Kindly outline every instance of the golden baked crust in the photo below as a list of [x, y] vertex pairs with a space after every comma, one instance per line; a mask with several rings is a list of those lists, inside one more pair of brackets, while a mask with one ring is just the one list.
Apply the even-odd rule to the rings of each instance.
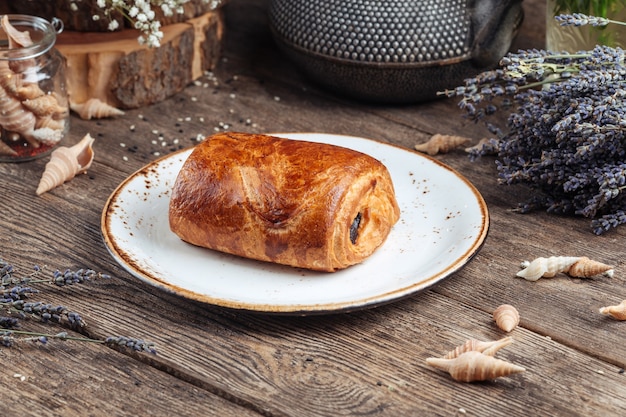
[[230, 132], [213, 135], [197, 146], [184, 164], [175, 182], [169, 208], [170, 229], [184, 241], [199, 246], [249, 258], [320, 271], [335, 271], [360, 262], [370, 255], [384, 242], [400, 215], [390, 175], [382, 163], [363, 153], [332, 145], [286, 139], [263, 135]]

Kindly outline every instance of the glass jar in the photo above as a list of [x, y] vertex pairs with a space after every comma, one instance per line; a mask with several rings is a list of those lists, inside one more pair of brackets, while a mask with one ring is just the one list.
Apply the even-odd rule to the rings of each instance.
[[603, 17], [619, 21], [626, 21], [626, 9], [624, 0], [616, 0], [607, 2], [605, 7], [599, 9], [600, 3], [593, 0], [585, 2], [581, 2], [558, 0], [547, 0], [546, 9], [546, 49], [555, 52], [568, 52], [573, 53], [591, 50], [597, 45], [604, 45], [612, 47], [626, 47], [626, 26], [614, 25], [607, 27], [597, 27], [589, 25], [581, 26], [561, 26], [555, 19], [555, 14], [564, 14], [581, 13], [592, 16]]
[[50, 153], [62, 140], [67, 134], [69, 129], [69, 102], [66, 85], [65, 70], [65, 59], [54, 47], [57, 34], [63, 30], [63, 23], [55, 18], [51, 22], [39, 17], [24, 15], [4, 15], [0, 21], [0, 162], [16, 162], [30, 160]]

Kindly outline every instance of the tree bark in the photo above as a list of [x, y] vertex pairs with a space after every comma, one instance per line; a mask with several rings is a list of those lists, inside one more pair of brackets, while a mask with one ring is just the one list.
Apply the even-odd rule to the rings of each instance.
[[214, 68], [219, 57], [223, 35], [223, 14], [219, 9], [186, 21], [162, 27], [164, 35], [161, 46], [157, 48], [148, 48], [139, 44], [137, 40], [139, 32], [129, 29], [117, 32], [97, 33], [64, 32], [58, 36], [57, 47], [67, 60], [67, 79], [70, 101], [75, 104], [82, 103], [91, 98], [95, 98], [121, 109], [137, 108], [160, 101], [178, 92], [206, 71]]

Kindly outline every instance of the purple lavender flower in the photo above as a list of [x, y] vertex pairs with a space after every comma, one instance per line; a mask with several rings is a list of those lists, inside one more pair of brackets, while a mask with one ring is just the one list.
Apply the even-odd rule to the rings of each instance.
[[[466, 81], [463, 87], [443, 92], [447, 97], [461, 97], [459, 106], [470, 120], [486, 122], [489, 132], [495, 135], [485, 146], [472, 152], [469, 156], [474, 160], [484, 155], [495, 154], [499, 181], [503, 184], [523, 184], [535, 189], [536, 195], [530, 202], [521, 202], [519, 210], [524, 212], [541, 207], [552, 213], [581, 215], [592, 219], [592, 231], [599, 234], [626, 222], [626, 90], [626, 67], [624, 50], [598, 45], [594, 50], [573, 54], [531, 50], [507, 55], [501, 62], [501, 69], [486, 72]], [[497, 126], [485, 120], [504, 106], [512, 109], [505, 126]], [[567, 21], [583, 24], [583, 17], [576, 15]], [[597, 21], [588, 18], [586, 25]]]

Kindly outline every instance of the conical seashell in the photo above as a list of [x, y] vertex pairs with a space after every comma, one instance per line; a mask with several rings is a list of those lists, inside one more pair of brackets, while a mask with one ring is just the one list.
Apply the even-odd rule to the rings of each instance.
[[39, 117], [54, 115], [56, 119], [63, 117], [68, 111], [67, 107], [60, 105], [55, 95], [47, 94], [31, 99], [26, 99], [22, 101], [22, 105]]
[[435, 134], [425, 143], [415, 145], [415, 150], [426, 153], [431, 156], [440, 153], [446, 153], [469, 142], [468, 138], [458, 136], [450, 135]]
[[123, 111], [100, 100], [95, 98], [91, 98], [83, 103], [70, 103], [71, 110], [77, 113], [82, 119], [87, 120], [94, 118], [98, 119], [119, 116], [126, 114]]
[[494, 356], [497, 352], [499, 350], [507, 346], [513, 342], [512, 337], [507, 337], [494, 341], [481, 341], [473, 339], [468, 340], [463, 344], [448, 352], [443, 358], [448, 359], [453, 359], [468, 351], [477, 351], [489, 356]]
[[34, 83], [30, 83], [15, 87], [14, 93], [15, 97], [21, 100], [33, 100], [45, 95], [45, 92], [40, 88], [38, 84]]
[[71, 147], [59, 147], [52, 152], [50, 161], [46, 165], [45, 169], [35, 194], [40, 195], [58, 186], [71, 179], [76, 175], [84, 172], [90, 167], [94, 157], [92, 146], [94, 140], [88, 133], [81, 141]]
[[[28, 31], [19, 31], [9, 21], [8, 15], [4, 15], [1, 20], [0, 24], [6, 34], [8, 39], [9, 53], [11, 49], [17, 49], [33, 45], [33, 42]], [[8, 64], [9, 68], [25, 77], [27, 79], [36, 80], [37, 76], [36, 61], [33, 59], [20, 59], [16, 60], [10, 60]]]
[[469, 153], [475, 151], [480, 151], [484, 149], [482, 148], [489, 146], [492, 140], [492, 139], [487, 138], [483, 138], [479, 140], [479, 142], [471, 146], [464, 149], [465, 151]]
[[40, 144], [32, 135], [36, 122], [36, 118], [34, 114], [23, 107], [19, 101], [7, 95], [4, 89], [0, 87], [0, 126], [7, 131], [15, 132], [19, 134], [34, 148], [38, 148]]
[[506, 332], [510, 332], [517, 327], [520, 321], [520, 316], [518, 310], [513, 306], [509, 304], [503, 304], [494, 310], [493, 315], [494, 320], [497, 326], [502, 330]]
[[426, 363], [438, 369], [449, 373], [451, 377], [455, 380], [463, 382], [484, 381], [525, 371], [525, 368], [484, 354], [476, 351], [468, 351], [453, 359], [437, 358], [430, 358], [426, 359]]
[[616, 319], [621, 321], [626, 320], [626, 300], [624, 300], [618, 305], [616, 305], [605, 307], [600, 308], [599, 311], [602, 314], [609, 315]]
[[37, 119], [35, 127], [37, 129], [45, 128], [49, 128], [53, 130], [62, 131], [65, 127], [65, 119], [58, 119], [58, 120], [54, 118], [50, 115], [48, 115]]
[[552, 256], [547, 258], [543, 257], [537, 258], [531, 262], [522, 264], [523, 269], [517, 273], [517, 276], [530, 281], [536, 281], [542, 277], [554, 277], [557, 273], [568, 271], [571, 266], [581, 258], [578, 257]]
[[565, 272], [569, 275], [573, 277], [586, 278], [605, 273], [611, 274], [614, 266], [610, 266], [597, 261], [592, 260], [587, 257], [581, 257], [578, 261], [571, 265], [569, 269]]
[[33, 43], [29, 32], [25, 31], [19, 31], [10, 23], [8, 15], [4, 15], [0, 23], [6, 34], [9, 42], [9, 48], [14, 49], [32, 45]]

